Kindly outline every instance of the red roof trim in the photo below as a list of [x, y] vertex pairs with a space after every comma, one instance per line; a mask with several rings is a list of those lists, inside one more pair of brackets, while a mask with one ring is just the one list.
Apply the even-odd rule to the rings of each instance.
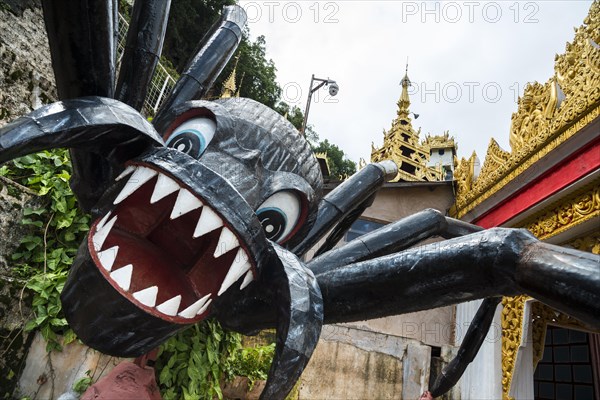
[[499, 226], [527, 210], [594, 171], [600, 168], [600, 139], [597, 139], [545, 173], [535, 180], [522, 188], [519, 192], [514, 194], [472, 222], [485, 228]]

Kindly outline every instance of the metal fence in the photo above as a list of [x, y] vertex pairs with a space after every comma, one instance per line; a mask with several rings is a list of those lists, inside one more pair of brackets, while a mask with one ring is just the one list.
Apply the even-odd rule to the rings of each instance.
[[[153, 116], [174, 86], [176, 81], [159, 62], [157, 65], [154, 75], [150, 83], [142, 112], [148, 116]], [[128, 21], [123, 16], [119, 14], [119, 27], [118, 36], [117, 59], [117, 67], [119, 66], [125, 48], [127, 32], [129, 25]]]

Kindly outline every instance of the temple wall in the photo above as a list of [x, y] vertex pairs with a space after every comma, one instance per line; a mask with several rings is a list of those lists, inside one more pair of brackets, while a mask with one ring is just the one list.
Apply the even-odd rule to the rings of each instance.
[[445, 184], [434, 183], [430, 184], [424, 183], [404, 183], [397, 187], [385, 187], [379, 191], [372, 206], [365, 211], [363, 217], [371, 218], [380, 222], [386, 223], [395, 221], [403, 217], [413, 214], [426, 208], [433, 208], [438, 210], [445, 214], [452, 205], [454, 201], [452, 187], [449, 183]]
[[302, 378], [299, 393], [300, 399], [391, 399], [415, 399], [419, 397], [429, 378], [430, 366], [431, 348], [409, 339], [374, 332], [362, 331], [348, 327], [330, 325], [324, 327], [321, 339]]
[[[454, 344], [454, 306], [436, 309], [348, 324], [359, 329], [368, 330], [417, 340], [427, 345], [440, 347]], [[392, 222], [427, 208], [434, 208], [445, 214], [454, 201], [451, 185], [442, 185], [434, 186], [418, 184], [412, 185], [408, 184], [402, 187], [386, 187], [379, 192], [372, 206], [366, 210], [362, 216], [386, 223]]]

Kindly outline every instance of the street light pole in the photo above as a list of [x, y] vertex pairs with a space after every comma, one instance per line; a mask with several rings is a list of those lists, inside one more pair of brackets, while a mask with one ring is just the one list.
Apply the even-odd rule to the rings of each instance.
[[[337, 84], [334, 80], [327, 79], [317, 78], [312, 74], [310, 83], [309, 90], [304, 116], [301, 133], [304, 137], [309, 113], [312, 96], [312, 94], [323, 86], [330, 85], [329, 92], [331, 96], [337, 95], [339, 88]], [[315, 81], [320, 82], [317, 86], [313, 87], [313, 84]]]

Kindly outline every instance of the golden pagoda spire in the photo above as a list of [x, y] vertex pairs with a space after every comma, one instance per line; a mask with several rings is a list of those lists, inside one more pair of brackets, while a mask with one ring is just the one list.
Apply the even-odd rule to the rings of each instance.
[[401, 81], [402, 88], [402, 92], [399, 101], [397, 102], [398, 108], [398, 117], [408, 120], [409, 112], [410, 101], [408, 93], [408, 87], [411, 86], [411, 82], [409, 78], [407, 73], [408, 67], [408, 61], [407, 61], [404, 78]]
[[[393, 120], [391, 128], [383, 133], [384, 138], [382, 148], [376, 148], [372, 143], [371, 156], [371, 162], [378, 162], [392, 159], [399, 167], [398, 175], [390, 182], [407, 181], [442, 181], [449, 175], [445, 173], [444, 167], [448, 164], [441, 164], [448, 159], [440, 159], [441, 154], [437, 152], [433, 160], [430, 152], [433, 147], [443, 149], [452, 148], [452, 155], [456, 153], [453, 139], [447, 133], [443, 136], [428, 137], [424, 142], [420, 140], [421, 129], [417, 130], [413, 129], [410, 117], [411, 113], [409, 109], [410, 103], [408, 89], [411, 84], [408, 74], [408, 59], [407, 61], [405, 74], [401, 82], [402, 92], [397, 104], [398, 106], [397, 117]], [[419, 115], [412, 113], [416, 119]], [[452, 161], [452, 158], [447, 158]]]
[[239, 54], [236, 58], [235, 64], [233, 69], [230, 75], [224, 83], [223, 85], [223, 89], [221, 94], [221, 98], [230, 98], [234, 96], [236, 92], [236, 86], [235, 77], [237, 68], [237, 64], [239, 60]]

